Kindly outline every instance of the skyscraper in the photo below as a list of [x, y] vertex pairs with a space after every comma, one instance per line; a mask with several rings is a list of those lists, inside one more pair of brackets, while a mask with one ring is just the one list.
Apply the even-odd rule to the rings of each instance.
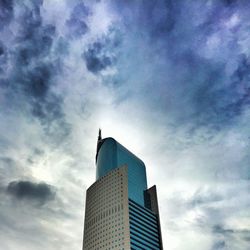
[[102, 139], [100, 129], [97, 143], [96, 162], [96, 181], [88, 188], [86, 196], [85, 216], [83, 246], [83, 250], [109, 250], [113, 249], [118, 250], [142, 250], [154, 250], [163, 249], [162, 244], [159, 215], [156, 187], [147, 188], [146, 168], [142, 161], [113, 138], [108, 138]]

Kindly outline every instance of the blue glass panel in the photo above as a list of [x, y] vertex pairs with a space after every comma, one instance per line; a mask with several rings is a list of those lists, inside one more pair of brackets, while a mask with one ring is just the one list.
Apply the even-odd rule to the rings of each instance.
[[130, 217], [131, 222], [134, 222], [135, 224], [135, 225], [145, 228], [145, 229], [150, 231], [153, 232], [158, 233], [158, 229], [157, 229], [153, 227], [152, 227], [146, 223], [142, 221], [139, 219], [135, 218], [131, 216]]
[[117, 143], [117, 157], [118, 165], [120, 166], [126, 164], [127, 164], [128, 168], [128, 190], [129, 198], [130, 198], [135, 201], [144, 206], [144, 196], [143, 191], [147, 189], [146, 171], [144, 163], [138, 158], [124, 147], [121, 144]]
[[147, 189], [146, 170], [144, 163], [141, 160], [128, 150], [112, 138], [107, 138], [102, 141], [102, 144], [99, 150], [97, 158], [97, 165], [96, 178], [97, 180], [101, 177], [105, 175], [112, 170], [120, 167], [124, 165], [128, 165], [128, 197], [135, 201], [144, 207], [144, 196], [143, 191]]
[[135, 208], [135, 209], [139, 211], [139, 210], [143, 213], [147, 214], [147, 216], [151, 216], [154, 220], [156, 217], [156, 216], [152, 211], [147, 208], [142, 206], [135, 202], [129, 199], [129, 204], [130, 208], [131, 206]]
[[98, 153], [97, 161], [96, 166], [96, 180], [97, 180], [105, 175], [112, 170], [116, 168], [117, 168], [117, 153], [116, 141], [112, 138], [109, 138], [105, 139]]
[[156, 216], [150, 211], [148, 209], [144, 208], [135, 202], [131, 200], [129, 200], [129, 216], [130, 232], [131, 244], [142, 249], [157, 249], [157, 250], [161, 249], [160, 236], [158, 225], [158, 220]]
[[159, 250], [160, 248], [151, 244], [148, 243], [136, 237], [131, 235], [131, 243], [135, 245], [135, 246], [139, 246], [140, 247], [144, 250]]
[[130, 235], [135, 239], [143, 243], [148, 246], [152, 246], [158, 249], [159, 249], [160, 246], [159, 246], [158, 242], [153, 241], [150, 239], [146, 237], [141, 234], [139, 234], [136, 232], [132, 231]]
[[146, 237], [150, 239], [154, 242], [158, 242], [157, 243], [159, 242], [158, 235], [155, 235], [147, 231], [137, 227], [132, 224], [130, 224], [130, 231], [132, 232], [136, 232], [140, 234], [145, 236]]
[[132, 249], [141, 250], [153, 250], [149, 248], [147, 248], [143, 245], [139, 243], [132, 239], [131, 238], [131, 243]]
[[158, 225], [153, 223], [151, 223], [151, 221], [143, 219], [142, 217], [132, 213], [129, 213], [130, 218], [133, 218], [139, 220], [139, 221], [144, 223], [154, 229], [158, 230]]
[[147, 216], [147, 214], [143, 213], [139, 210], [136, 210], [134, 207], [130, 206], [129, 207], [129, 211], [131, 214], [135, 214], [141, 218], [146, 220], [149, 221], [149, 222], [157, 225], [157, 221], [156, 217], [155, 219], [150, 218], [152, 217]]
[[158, 238], [159, 237], [158, 232], [158, 231], [156, 232], [147, 227], [147, 229], [144, 225], [137, 223], [137, 222], [130, 219], [130, 225], [136, 228], [138, 228], [138, 230], [142, 230], [144, 232], [152, 234], [153, 236]]

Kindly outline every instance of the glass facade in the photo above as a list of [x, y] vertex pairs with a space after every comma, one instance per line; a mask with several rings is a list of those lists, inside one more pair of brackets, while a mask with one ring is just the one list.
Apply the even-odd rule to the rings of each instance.
[[157, 216], [148, 209], [138, 204], [131, 200], [129, 200], [129, 215], [130, 229], [131, 249], [134, 250], [140, 249], [151, 250], [157, 250], [161, 249], [161, 243], [159, 233], [159, 227], [158, 220]]
[[146, 169], [144, 164], [141, 160], [128, 150], [115, 140], [112, 138], [105, 138], [102, 142], [99, 150], [97, 154], [97, 161], [96, 180], [106, 175], [110, 171], [116, 168], [126, 165], [128, 166], [128, 194], [130, 198], [141, 205], [144, 205], [144, 195], [143, 193], [147, 188]]
[[100, 130], [97, 144], [96, 163], [96, 182], [87, 190], [84, 233], [83, 250], [89, 250], [96, 249], [105, 250], [109, 249], [120, 250], [130, 249], [135, 250], [163, 250], [162, 244], [156, 186], [147, 189], [146, 167], [142, 161], [113, 138], [101, 139], [101, 132]]

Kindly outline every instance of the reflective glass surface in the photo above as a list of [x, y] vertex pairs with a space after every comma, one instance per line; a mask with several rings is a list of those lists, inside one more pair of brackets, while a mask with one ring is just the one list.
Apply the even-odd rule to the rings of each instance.
[[159, 250], [163, 248], [161, 248], [160, 238], [160, 234], [158, 224], [158, 220], [156, 216], [151, 212], [150, 212], [146, 209], [130, 199], [129, 202], [129, 215], [130, 231], [131, 245], [131, 249]]
[[97, 158], [97, 163], [96, 180], [105, 175], [110, 171], [116, 168], [118, 168], [124, 165], [128, 165], [128, 188], [129, 198], [144, 206], [144, 198], [143, 191], [147, 189], [146, 171], [144, 163], [137, 157], [123, 146], [116, 141], [112, 138], [107, 138], [102, 141], [102, 144], [99, 150]]

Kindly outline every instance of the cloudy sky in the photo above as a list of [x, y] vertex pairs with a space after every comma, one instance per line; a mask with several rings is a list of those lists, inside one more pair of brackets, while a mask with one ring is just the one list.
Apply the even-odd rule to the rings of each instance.
[[186, 0], [137, 0], [106, 1], [56, 0], [0, 0], [0, 241], [2, 250], [81, 250], [82, 241], [84, 206], [86, 188], [95, 181], [95, 153], [98, 128], [102, 128], [104, 137], [112, 136], [142, 159], [146, 163], [149, 186], [157, 184], [165, 250], [248, 250], [250, 243], [250, 31], [250, 2], [246, 0]]

